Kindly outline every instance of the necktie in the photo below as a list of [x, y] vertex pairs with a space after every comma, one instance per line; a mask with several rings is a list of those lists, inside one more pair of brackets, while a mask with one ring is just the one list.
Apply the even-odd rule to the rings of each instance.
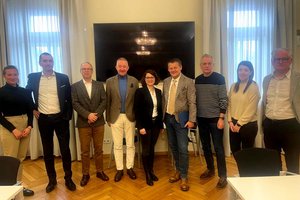
[[176, 90], [176, 80], [173, 80], [170, 88], [169, 102], [168, 109], [168, 113], [170, 114], [174, 114], [175, 110], [175, 106]]

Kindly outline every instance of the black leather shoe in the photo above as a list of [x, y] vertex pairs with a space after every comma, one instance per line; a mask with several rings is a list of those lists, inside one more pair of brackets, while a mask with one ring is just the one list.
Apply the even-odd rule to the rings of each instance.
[[90, 177], [89, 175], [83, 175], [81, 181], [80, 180], [80, 185], [83, 186], [87, 185], [88, 181], [89, 181]]
[[35, 193], [31, 190], [26, 188], [23, 188], [23, 196], [33, 196], [34, 194]]
[[206, 170], [205, 172], [200, 175], [200, 179], [205, 179], [210, 178], [214, 176], [215, 176], [215, 171], [213, 170]]
[[150, 172], [150, 176], [153, 181], [158, 181], [158, 177], [152, 172]]
[[103, 172], [105, 171], [100, 171], [102, 172], [97, 172], [96, 177], [102, 179], [104, 181], [108, 181], [109, 179], [109, 177]]
[[127, 173], [131, 179], [136, 179], [137, 178], [135, 172], [134, 173], [133, 168], [129, 168], [131, 169], [127, 169]]
[[71, 191], [75, 191], [76, 190], [76, 186], [72, 180], [73, 179], [67, 179], [66, 181], [65, 179], [65, 184], [68, 190], [69, 189]]
[[146, 181], [147, 185], [152, 186], [154, 185], [152, 184], [154, 184], [152, 179], [150, 173], [146, 172], [145, 176], [146, 174]]
[[117, 172], [114, 179], [115, 182], [119, 182], [121, 179], [123, 175], [123, 170], [117, 170]]
[[219, 188], [224, 188], [227, 184], [227, 178], [225, 177], [221, 177], [218, 182], [216, 187]]
[[50, 180], [46, 188], [46, 193], [49, 193], [54, 190], [57, 184], [57, 181], [55, 180], [51, 181]]

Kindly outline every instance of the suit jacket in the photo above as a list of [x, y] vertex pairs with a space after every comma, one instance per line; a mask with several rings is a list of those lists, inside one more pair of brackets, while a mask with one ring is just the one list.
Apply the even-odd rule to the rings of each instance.
[[[189, 121], [194, 122], [196, 122], [196, 94], [195, 85], [192, 79], [189, 78], [181, 74], [180, 78], [178, 82], [176, 95], [175, 102], [175, 111], [174, 115], [178, 123], [179, 119], [178, 115], [180, 112], [187, 111], [189, 112]], [[172, 80], [172, 77], [167, 77], [163, 82], [163, 111], [164, 115], [167, 109], [167, 104], [168, 102], [170, 85]]]
[[[60, 108], [62, 116], [62, 118], [66, 120], [70, 120], [72, 118], [73, 108], [72, 110], [71, 93], [71, 89], [68, 76], [67, 75], [55, 72], [56, 79], [57, 83], [57, 90], [59, 101]], [[33, 92], [33, 96], [35, 104], [34, 105], [34, 109], [38, 110], [38, 106], [39, 104], [38, 100], [39, 92], [40, 81], [42, 73], [40, 72], [36, 72], [38, 73], [32, 73], [28, 75], [28, 82], [26, 88], [32, 92]]]
[[[136, 90], [134, 102], [134, 109], [136, 120], [136, 126], [139, 130], [143, 128], [148, 129], [152, 127], [153, 125], [152, 121], [153, 107], [153, 103], [152, 98], [150, 92], [147, 87], [143, 87]], [[162, 111], [162, 97], [161, 90], [155, 88], [155, 91], [157, 103], [157, 110], [158, 114], [156, 118], [156, 121], [161, 128], [163, 128], [163, 124], [162, 120], [163, 116]]]
[[[290, 101], [298, 122], [300, 123], [300, 73], [296, 72], [297, 71], [292, 71], [291, 74], [290, 93]], [[269, 86], [269, 84], [273, 75], [271, 74], [267, 76], [266, 76], [263, 81], [263, 104], [262, 102], [263, 108], [262, 110], [263, 118], [265, 118], [266, 100], [267, 91]]]
[[72, 102], [74, 110], [78, 113], [77, 121], [76, 122], [76, 126], [79, 128], [90, 127], [90, 124], [88, 122], [88, 115], [91, 113], [98, 113], [98, 119], [91, 125], [96, 126], [104, 125], [105, 123], [103, 114], [105, 110], [106, 106], [106, 95], [103, 83], [101, 82], [96, 81], [92, 80], [91, 99], [89, 96], [84, 83], [83, 80], [82, 80], [75, 83], [71, 86]]
[[[119, 90], [119, 84], [118, 75], [117, 75], [107, 79], [106, 84], [106, 95], [107, 99], [106, 110], [106, 121], [109, 123], [114, 123], [117, 119], [120, 113], [121, 107], [121, 98]], [[135, 78], [131, 76], [127, 75], [127, 89], [125, 107], [125, 113], [128, 119], [133, 122], [135, 121], [135, 116], [133, 111], [134, 97], [135, 92], [138, 87], [138, 80]]]

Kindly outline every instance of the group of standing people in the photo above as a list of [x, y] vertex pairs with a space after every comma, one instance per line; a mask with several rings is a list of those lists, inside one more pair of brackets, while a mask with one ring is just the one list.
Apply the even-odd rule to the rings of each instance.
[[[173, 59], [168, 62], [168, 71], [170, 76], [163, 81], [163, 87], [162, 91], [154, 86], [159, 83], [159, 78], [154, 70], [145, 71], [141, 80], [141, 89], [137, 79], [127, 74], [129, 67], [128, 61], [124, 58], [119, 58], [116, 63], [117, 75], [106, 80], [106, 92], [102, 83], [92, 79], [93, 67], [89, 62], [81, 63], [80, 70], [83, 79], [70, 86], [68, 77], [53, 70], [53, 56], [48, 53], [42, 53], [39, 58], [39, 63], [42, 68], [42, 72], [29, 74], [26, 89], [18, 87], [18, 69], [13, 66], [8, 66], [3, 69], [3, 75], [7, 84], [0, 89], [0, 134], [4, 155], [16, 157], [22, 161], [25, 159], [34, 115], [38, 122], [44, 153], [44, 160], [49, 181], [46, 190], [47, 194], [56, 188], [57, 183], [53, 152], [53, 135], [55, 130], [59, 143], [65, 175], [65, 186], [72, 191], [76, 190], [76, 186], [72, 180], [71, 157], [69, 146], [70, 133], [69, 128], [69, 121], [72, 117], [73, 109], [78, 113], [76, 124], [78, 129], [81, 146], [82, 172], [81, 186], [86, 186], [90, 178], [90, 142], [93, 140], [96, 177], [108, 182], [109, 178], [104, 172], [103, 165], [104, 110], [107, 123], [111, 127], [116, 167], [115, 182], [120, 181], [124, 175], [123, 156], [124, 137], [126, 142], [126, 172], [131, 179], [138, 178], [133, 170], [135, 150], [134, 139], [136, 131], [140, 135], [142, 146], [142, 160], [147, 184], [151, 186], [159, 179], [154, 172], [154, 148], [160, 133], [164, 130], [163, 123], [165, 123], [168, 136], [168, 140], [175, 163], [175, 173], [168, 178], [171, 183], [180, 181], [180, 190], [189, 191], [188, 176], [189, 161], [188, 148], [188, 129], [198, 126], [204, 154], [207, 166], [207, 170], [200, 175], [200, 179], [212, 178], [215, 174], [215, 168], [211, 144], [212, 140], [216, 155], [219, 180], [217, 184], [217, 188], [224, 188], [227, 184], [227, 173], [223, 141], [223, 133], [226, 117], [230, 131], [230, 146], [233, 154], [243, 148], [253, 147], [258, 128], [257, 119], [257, 109], [260, 96], [258, 85], [253, 81], [254, 69], [251, 62], [243, 61], [238, 65], [237, 74], [237, 82], [232, 85], [227, 96], [225, 80], [221, 74], [213, 71], [213, 56], [206, 54], [201, 57], [200, 67], [203, 73], [197, 77], [194, 81], [182, 74], [182, 62], [178, 59]], [[280, 48], [273, 51], [272, 56], [273, 73], [264, 79], [263, 88], [263, 126], [265, 147], [278, 150], [278, 156], [284, 149], [287, 169], [292, 172], [299, 173], [300, 129], [300, 74], [291, 70], [292, 57], [287, 49]], [[23, 192], [26, 197], [35, 194], [32, 190], [24, 188]], [[21, 169], [17, 180], [21, 180]]]

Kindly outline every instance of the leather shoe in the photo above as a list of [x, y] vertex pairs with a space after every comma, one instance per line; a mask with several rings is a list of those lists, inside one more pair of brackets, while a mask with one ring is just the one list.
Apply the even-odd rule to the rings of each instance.
[[172, 183], [176, 182], [180, 180], [180, 175], [179, 171], [176, 171], [174, 175], [173, 175], [169, 178], [169, 182]]
[[137, 178], [135, 172], [134, 173], [133, 168], [129, 168], [131, 169], [127, 169], [127, 173], [131, 179], [136, 179]]
[[158, 181], [158, 177], [152, 172], [150, 172], [150, 176], [153, 181]]
[[224, 188], [227, 184], [227, 178], [225, 177], [221, 177], [218, 182], [216, 187], [219, 188]]
[[33, 196], [34, 194], [35, 193], [31, 190], [26, 188], [23, 188], [23, 196]]
[[75, 191], [76, 190], [76, 186], [72, 180], [73, 179], [66, 179], [65, 182], [65, 184], [68, 190], [69, 189], [71, 191]]
[[215, 177], [215, 171], [213, 170], [208, 170], [208, 168], [205, 172], [200, 175], [200, 179], [204, 179], [213, 177], [214, 175]]
[[80, 185], [83, 186], [87, 185], [88, 181], [89, 181], [90, 177], [89, 175], [83, 175], [81, 181], [80, 180]]
[[181, 179], [180, 188], [182, 191], [188, 191], [189, 189], [188, 181], [185, 177], [185, 179]]
[[121, 179], [123, 175], [123, 170], [117, 170], [117, 172], [114, 179], [115, 182], [119, 182]]
[[57, 184], [57, 181], [56, 180], [52, 180], [51, 182], [50, 180], [46, 188], [46, 193], [49, 193], [54, 190]]
[[109, 179], [109, 177], [103, 172], [105, 171], [100, 171], [102, 172], [97, 172], [96, 177], [102, 179], [104, 181], [108, 181]]

